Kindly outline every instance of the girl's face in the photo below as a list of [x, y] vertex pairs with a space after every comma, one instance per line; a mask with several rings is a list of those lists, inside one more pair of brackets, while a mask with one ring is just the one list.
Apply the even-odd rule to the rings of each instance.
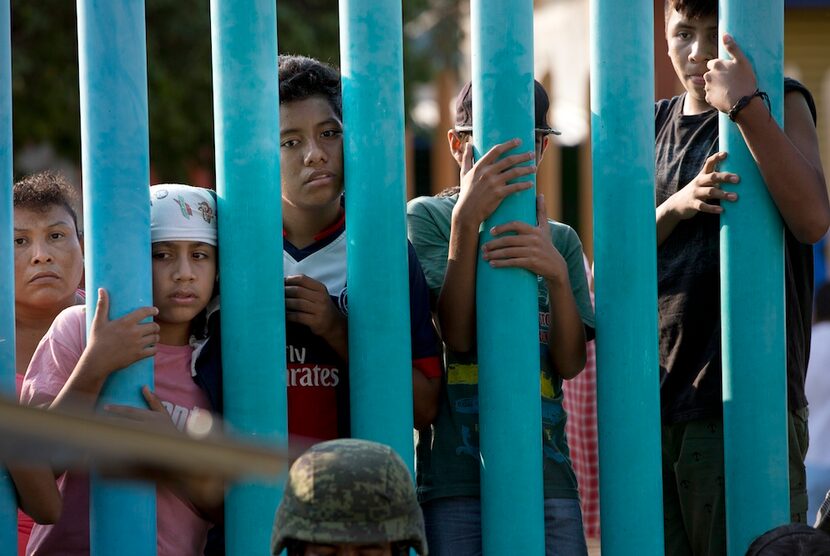
[[72, 217], [63, 206], [53, 205], [44, 210], [35, 210], [20, 208], [14, 209], [14, 243], [15, 299], [17, 307], [59, 311], [73, 303], [75, 292], [81, 281], [83, 269], [83, 257], [77, 232]]
[[215, 247], [207, 243], [191, 241], [164, 241], [152, 243], [153, 301], [159, 312], [155, 319], [163, 328], [165, 324], [178, 325], [189, 324], [207, 305], [212, 296], [216, 278], [217, 255]]

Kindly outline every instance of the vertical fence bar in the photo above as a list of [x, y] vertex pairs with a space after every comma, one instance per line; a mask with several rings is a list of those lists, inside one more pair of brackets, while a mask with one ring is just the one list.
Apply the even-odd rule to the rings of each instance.
[[[479, 258], [476, 281], [479, 382], [482, 520], [482, 541], [485, 554], [544, 554], [544, 530], [541, 431], [541, 402], [538, 321], [538, 300], [536, 276], [524, 269], [494, 269]], [[474, 147], [477, 158], [497, 144], [515, 138], [522, 139], [518, 151], [532, 150], [534, 145], [533, 24], [533, 1], [473, 0], [471, 8]], [[481, 243], [493, 239], [489, 232], [494, 225], [516, 220], [535, 224], [535, 192], [534, 188], [508, 197], [482, 226]]]
[[[281, 446], [287, 446], [287, 402], [286, 398], [282, 220], [279, 168], [279, 107], [276, 3], [272, 0], [211, 0], [211, 12], [214, 88], [214, 110], [220, 254], [220, 284], [222, 300], [222, 347], [225, 421], [233, 431]], [[228, 555], [267, 555], [275, 511], [283, 491], [277, 484], [249, 484], [235, 485], [227, 495], [225, 508], [226, 546]]]
[[[106, 288], [110, 294], [110, 318], [117, 318], [139, 307], [152, 305], [148, 182], [149, 178], [149, 153], [144, 4], [143, 0], [78, 0], [79, 75], [81, 109], [82, 163], [84, 178], [85, 258], [87, 296], [87, 325], [91, 323], [97, 300], [97, 287]], [[90, 541], [92, 554], [152, 555], [156, 553], [156, 516], [155, 489], [152, 485], [101, 480], [93, 476], [90, 503]], [[101, 397], [101, 402], [146, 407], [140, 393], [140, 386], [153, 383], [153, 360], [145, 359], [110, 376]]]
[[[12, 101], [11, 72], [10, 0], [0, 0], [0, 271], [2, 275], [0, 282], [5, 285], [0, 293], [0, 395], [12, 398], [15, 394], [15, 326], [13, 240], [13, 203], [12, 199], [13, 165]], [[17, 508], [13, 485], [6, 469], [0, 466], [0, 546], [13, 547], [17, 544], [16, 535]]]
[[[653, 0], [626, 2], [615, 0], [592, 0], [591, 5], [591, 118], [593, 157], [594, 236], [597, 331], [598, 404], [602, 541], [604, 555], [663, 554], [661, 468], [661, 435], [660, 431], [654, 174]], [[616, 33], [623, 22], [631, 40], [619, 41]]]
[[340, 26], [342, 73], [347, 230], [347, 260], [349, 292], [349, 361], [352, 435], [388, 444], [413, 468], [412, 361], [411, 357], [409, 291], [405, 214], [406, 200], [403, 89], [402, 4], [385, 0], [340, 0]]
[[[721, 215], [721, 265], [724, 429], [727, 538], [728, 554], [742, 554], [754, 537], [789, 520], [788, 452], [787, 448], [784, 253], [784, 239], [781, 219], [737, 126], [720, 114], [720, 149], [730, 153], [721, 170], [740, 174], [739, 200]], [[721, 0], [720, 5], [720, 33], [731, 33], [755, 67], [759, 88], [768, 92], [774, 117], [783, 125], [783, 0]], [[721, 44], [720, 57], [728, 57]]]

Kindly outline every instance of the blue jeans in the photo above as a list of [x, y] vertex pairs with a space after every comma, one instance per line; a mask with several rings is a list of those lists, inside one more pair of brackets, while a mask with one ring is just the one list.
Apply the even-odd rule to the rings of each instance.
[[[422, 505], [424, 515], [427, 539], [430, 556], [482, 556], [480, 499], [471, 497], [438, 498]], [[578, 499], [553, 499], [545, 499], [545, 526], [546, 556], [587, 556], [587, 549], [583, 531], [581, 510]]]

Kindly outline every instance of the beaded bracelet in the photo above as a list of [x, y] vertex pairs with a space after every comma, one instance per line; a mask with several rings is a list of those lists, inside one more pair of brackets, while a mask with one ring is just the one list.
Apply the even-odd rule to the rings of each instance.
[[771, 112], [770, 101], [767, 93], [756, 88], [756, 89], [752, 94], [741, 97], [732, 107], [727, 114], [730, 120], [734, 122], [739, 112], [749, 104], [754, 97], [760, 97], [766, 104], [769, 111]]

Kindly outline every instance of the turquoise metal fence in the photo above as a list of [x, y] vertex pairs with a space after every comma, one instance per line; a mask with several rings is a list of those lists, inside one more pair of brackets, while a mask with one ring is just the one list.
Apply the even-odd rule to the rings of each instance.
[[[224, 416], [230, 430], [276, 445], [287, 445], [287, 400], [286, 395], [284, 305], [281, 202], [279, 172], [279, 106], [276, 7], [274, 0], [211, 0], [211, 13], [214, 80], [214, 110], [219, 227]], [[242, 484], [233, 486], [226, 498], [225, 512], [226, 546], [228, 555], [267, 555], [274, 514], [281, 496], [281, 487], [274, 484]]]
[[[620, 2], [615, 0], [591, 0], [591, 114], [594, 204], [595, 291], [596, 295], [598, 407], [601, 528], [603, 553], [613, 555], [655, 555], [663, 553], [661, 452], [657, 326], [656, 248], [654, 178], [654, 140], [653, 1]], [[618, 40], [622, 21], [627, 39]]]
[[[0, 394], [12, 398], [15, 394], [15, 329], [14, 280], [13, 245], [13, 209], [12, 204], [13, 160], [12, 110], [10, 18], [10, 0], [0, 0], [0, 261], [1, 283], [6, 285], [0, 293]], [[16, 546], [17, 524], [17, 508], [13, 485], [7, 471], [0, 466], [0, 546]]]
[[412, 367], [405, 209], [406, 204], [402, 13], [401, 3], [384, 0], [340, 0], [340, 32], [344, 129], [349, 325], [349, 369], [352, 436], [390, 444], [411, 466], [414, 459], [413, 441]]
[[[603, 551], [610, 555], [663, 553], [655, 259], [653, 140], [653, 1], [592, 0], [592, 118], [598, 359]], [[259, 258], [252, 266], [250, 249], [282, 252], [279, 167], [276, 3], [268, 0], [211, 0], [223, 317], [225, 420], [237, 432], [280, 444], [287, 438], [283, 279], [282, 257]], [[401, 5], [379, 0], [343, 0], [340, 5], [349, 250], [350, 358], [353, 434], [390, 444], [412, 462], [412, 409], [404, 203], [404, 134]], [[729, 554], [741, 554], [753, 537], [788, 519], [783, 251], [782, 225], [738, 129], [721, 115], [721, 149], [730, 153], [723, 169], [741, 174], [741, 201], [723, 215], [721, 232], [726, 480]], [[149, 252], [147, 103], [143, 0], [80, 0], [78, 5], [87, 287], [90, 293], [103, 286], [111, 291], [111, 318], [152, 302], [149, 258], [123, 258], [122, 252]], [[535, 277], [523, 270], [494, 270], [480, 263], [477, 278], [483, 545], [486, 554], [544, 553], [540, 391]], [[471, 0], [472, 59], [476, 156], [512, 137], [533, 145], [533, 2], [529, 0]], [[152, 487], [104, 481], [93, 479], [91, 533], [92, 553], [144, 556], [155, 553], [155, 497]], [[783, 0], [721, 0], [721, 30], [731, 32], [753, 61], [761, 88], [770, 94], [775, 118], [782, 121]], [[282, 490], [276, 485], [246, 484], [232, 488], [226, 506], [228, 554], [267, 554], [271, 523]], [[0, 232], [11, 235], [12, 138], [9, 1], [0, 0]], [[116, 375], [106, 385], [102, 401], [143, 406], [138, 387], [152, 382], [152, 361], [147, 359]], [[13, 287], [0, 296], [0, 392], [13, 392], [14, 348]], [[493, 225], [511, 220], [535, 221], [534, 190], [511, 196], [483, 226], [482, 242]], [[7, 475], [0, 476], [0, 544], [13, 546], [16, 509]], [[5, 283], [13, 283], [11, 239], [0, 241]], [[619, 22], [625, 21], [627, 41], [618, 41]], [[94, 314], [95, 294], [89, 296], [88, 319]]]
[[[729, 555], [743, 554], [751, 540], [765, 531], [789, 521], [786, 377], [786, 344], [784, 293], [784, 239], [781, 219], [739, 130], [725, 115], [720, 114], [720, 149], [730, 153], [721, 170], [740, 174], [739, 199], [721, 215], [721, 280], [724, 424], [727, 542]], [[720, 4], [720, 32], [731, 33], [755, 67], [759, 87], [770, 95], [773, 116], [783, 123], [783, 0], [723, 0]], [[720, 57], [728, 57], [721, 46]]]
[[[153, 305], [150, 257], [124, 256], [131, 253], [150, 253], [148, 185], [149, 181], [149, 154], [144, 2], [140, 0], [83, 0], [78, 3], [79, 71], [81, 110], [82, 166], [84, 175], [85, 269], [87, 296], [87, 326], [94, 315], [98, 287], [106, 288], [110, 294], [110, 318], [117, 318], [139, 307]], [[93, 476], [90, 500], [90, 547], [94, 555], [118, 554], [148, 556], [156, 552], [156, 511], [154, 486], [128, 482], [107, 481]], [[153, 384], [153, 359], [145, 359], [109, 377], [100, 398], [100, 402], [146, 407], [140, 392], [141, 385]]]
[[[479, 430], [481, 462], [482, 540], [485, 554], [544, 554], [544, 543], [541, 426], [541, 396], [539, 350], [537, 281], [535, 275], [523, 269], [494, 269], [480, 257], [476, 275], [477, 341], [479, 348]], [[533, 25], [533, 2], [529, 0], [472, 0], [471, 8], [474, 147], [477, 158], [497, 144], [517, 137], [523, 142], [518, 151], [531, 150], [534, 144]], [[482, 226], [481, 243], [493, 238], [489, 231], [496, 224], [517, 220], [536, 225], [535, 192], [534, 188], [508, 197]], [[526, 176], [516, 181], [528, 181]]]

